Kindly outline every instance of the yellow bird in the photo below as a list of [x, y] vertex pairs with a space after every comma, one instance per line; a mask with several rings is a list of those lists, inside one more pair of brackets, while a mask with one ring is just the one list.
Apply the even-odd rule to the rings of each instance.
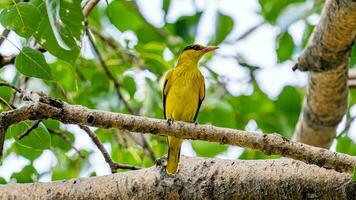
[[[177, 64], [175, 68], [167, 72], [164, 80], [163, 93], [163, 98], [164, 118], [167, 119], [167, 123], [170, 125], [175, 121], [195, 122], [202, 102], [205, 96], [205, 80], [198, 67], [198, 63], [203, 55], [218, 48], [215, 46], [206, 46], [196, 44], [188, 46], [183, 50], [179, 57]], [[177, 138], [173, 136], [168, 136], [168, 143], [169, 147], [168, 156], [168, 160], [166, 168], [166, 172], [170, 175], [174, 175], [178, 170], [180, 150], [183, 139]]]

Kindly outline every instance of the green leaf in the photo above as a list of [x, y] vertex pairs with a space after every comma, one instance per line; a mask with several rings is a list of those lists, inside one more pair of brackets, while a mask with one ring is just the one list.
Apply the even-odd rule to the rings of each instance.
[[337, 139], [336, 151], [339, 152], [347, 154], [352, 156], [356, 156], [356, 144], [347, 136], [342, 136]]
[[1, 12], [0, 17], [0, 22], [3, 26], [12, 30], [16, 32], [17, 34], [26, 38], [28, 38], [34, 34], [37, 29], [39, 25], [40, 17], [40, 13], [38, 9], [34, 6], [30, 4], [26, 3], [18, 3], [8, 7]]
[[294, 47], [294, 43], [293, 39], [289, 34], [288, 32], [284, 32], [279, 35], [277, 41], [277, 50], [278, 62], [282, 62], [287, 60], [290, 59], [293, 54]]
[[52, 80], [53, 78], [52, 72], [48, 64], [47, 64], [43, 54], [39, 52], [28, 47], [24, 47], [16, 58], [15, 61], [15, 65], [18, 71], [27, 76], [31, 77], [35, 77], [48, 80]]
[[10, 134], [15, 140], [18, 143], [26, 147], [39, 150], [48, 149], [51, 143], [50, 136], [46, 128], [41, 124], [39, 124], [39, 125], [36, 129], [32, 130], [30, 134], [20, 140], [18, 138], [21, 134], [25, 132], [33, 123], [28, 121], [24, 122], [22, 122], [11, 126], [8, 130]]
[[168, 13], [168, 12], [170, 5], [170, 0], [163, 0], [163, 7], [162, 7], [165, 13], [166, 16]]
[[274, 122], [275, 124], [280, 123], [283, 129], [282, 133], [283, 135], [288, 137], [289, 138], [291, 137], [294, 131], [295, 124], [296, 124], [299, 118], [299, 113], [301, 109], [302, 95], [298, 92], [296, 88], [291, 86], [286, 86], [278, 97], [278, 98], [275, 102], [276, 106], [280, 112], [278, 112], [278, 119], [280, 120], [275, 120]]
[[226, 38], [233, 28], [234, 24], [234, 22], [232, 18], [230, 16], [222, 14], [223, 13], [218, 12], [217, 18], [215, 26], [215, 40], [211, 43], [215, 45], [216, 45], [222, 42]]
[[24, 146], [23, 145], [18, 143], [19, 142], [14, 142], [13, 146], [12, 146], [14, 151], [17, 154], [22, 156], [30, 160], [31, 161], [33, 161], [40, 156], [43, 152], [43, 150], [36, 149]]
[[354, 168], [352, 179], [352, 181], [356, 181], [356, 165]]
[[194, 15], [190, 16], [184, 16], [180, 17], [174, 25], [174, 32], [183, 39], [186, 43], [190, 43], [194, 42], [196, 34], [197, 34], [198, 23], [199, 23], [202, 13], [203, 12], [198, 12]]
[[197, 154], [198, 156], [207, 157], [214, 157], [217, 155], [226, 151], [228, 147], [228, 145], [224, 145], [212, 142], [203, 141], [199, 140], [196, 140], [192, 141], [192, 146], [194, 150]]
[[262, 14], [267, 22], [273, 24], [275, 23], [282, 12], [288, 6], [294, 3], [304, 2], [306, 0], [259, 0], [259, 1], [261, 8]]
[[28, 183], [36, 181], [38, 179], [39, 175], [35, 168], [31, 165], [27, 165], [27, 166], [23, 168], [21, 172], [15, 173], [10, 177], [16, 179], [16, 182], [19, 183]]
[[144, 23], [138, 14], [134, 10], [135, 2], [131, 2], [120, 0], [115, 0], [109, 4], [108, 9], [108, 10], [111, 22], [122, 32], [126, 31], [127, 30], [131, 30], [135, 32], [140, 29], [143, 25]]
[[0, 186], [2, 184], [6, 184], [7, 183], [5, 179], [2, 177], [0, 177]]
[[[39, 23], [40, 24], [35, 34], [36, 41], [45, 49], [55, 56], [67, 62], [72, 63], [76, 60], [80, 52], [80, 42], [79, 33], [82, 33], [83, 29], [83, 24], [79, 27], [79, 23], [83, 23], [82, 18], [81, 9], [78, 10], [78, 2], [80, 5], [80, 1], [73, 1], [63, 2], [66, 0], [61, 0], [59, 9], [53, 4], [46, 6], [45, 0], [34, 0], [30, 2], [38, 8], [41, 14], [42, 14]], [[59, 10], [60, 13], [57, 15], [55, 10]], [[47, 14], [49, 10], [50, 15]], [[50, 21], [51, 18], [52, 24]]]
[[124, 78], [122, 82], [123, 87], [128, 91], [131, 97], [132, 99], [136, 91], [136, 83], [133, 77], [131, 76], [124, 76]]
[[[52, 173], [52, 180], [54, 181], [58, 180], [69, 179], [78, 177], [80, 172], [84, 167], [88, 167], [88, 160], [86, 159], [84, 160], [80, 158], [76, 155], [76, 157], [69, 157], [64, 154], [65, 153], [59, 152], [56, 155], [58, 160], [62, 161], [61, 162], [57, 162], [56, 166], [53, 168]], [[83, 150], [84, 151], [80, 151], [84, 154], [84, 156], [88, 157], [89, 153], [88, 152]]]
[[356, 41], [353, 45], [352, 49], [352, 53], [350, 59], [350, 67], [352, 68], [356, 67]]
[[[61, 149], [65, 152], [66, 152], [72, 149], [72, 145], [67, 142], [64, 138], [59, 136], [60, 135], [51, 134], [51, 144], [53, 147], [57, 147]], [[60, 132], [68, 138], [73, 145], [74, 143], [74, 135], [71, 133], [67, 131], [59, 130], [56, 131]]]
[[[202, 107], [200, 112], [198, 115], [197, 121], [204, 124], [209, 123], [214, 125], [215, 126], [234, 128], [236, 123], [235, 122], [234, 108], [226, 101], [222, 100], [224, 99], [216, 100], [217, 99], [211, 100], [208, 99], [202, 103]], [[226, 120], [221, 120], [221, 118], [216, 116], [224, 116]]]
[[314, 25], [308, 24], [307, 25], [307, 26], [303, 34], [302, 41], [302, 48], [305, 48], [308, 42], [310, 37], [312, 34], [315, 27]]
[[[79, 0], [60, 0], [60, 18], [63, 22], [65, 26], [69, 31], [70, 29], [70, 35], [74, 37], [79, 43], [84, 32], [84, 17], [81, 6], [81, 1]], [[81, 46], [78, 43], [77, 46]]]
[[243, 153], [239, 158], [239, 159], [244, 160], [250, 160], [267, 159], [275, 159], [281, 157], [278, 155], [267, 155], [261, 152], [256, 150], [252, 150], [246, 149]]
[[[7, 101], [9, 101], [11, 97], [13, 92], [11, 88], [5, 87], [0, 87], [0, 97]], [[7, 82], [5, 81], [4, 80], [0, 78], [0, 82]]]
[[134, 31], [138, 38], [140, 42], [144, 42], [144, 43], [152, 41], [162, 41], [165, 39], [157, 32], [153, 26], [147, 23], [141, 16], [139, 12], [136, 8], [135, 2], [133, 1], [115, 0], [108, 5], [107, 11], [109, 18], [112, 24], [113, 24], [122, 32], [127, 31], [125, 30], [130, 30]]

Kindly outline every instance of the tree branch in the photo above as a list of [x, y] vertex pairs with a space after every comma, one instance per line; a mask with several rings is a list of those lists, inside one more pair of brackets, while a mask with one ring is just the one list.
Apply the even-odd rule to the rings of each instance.
[[298, 64], [294, 67], [303, 71], [309, 70], [309, 81], [307, 91], [299, 121], [296, 127], [294, 138], [297, 141], [308, 144], [325, 148], [329, 148], [336, 134], [336, 129], [347, 109], [347, 101], [348, 91], [347, 82], [349, 57], [351, 53], [352, 45], [356, 35], [356, 2], [351, 0], [330, 0], [326, 2], [321, 15], [320, 21], [314, 32], [312, 37], [307, 46], [298, 59]]
[[116, 163], [112, 160], [109, 154], [106, 150], [103, 145], [100, 141], [99, 139], [87, 126], [79, 125], [80, 128], [85, 131], [95, 144], [98, 148], [102, 154], [105, 160], [108, 164], [110, 167], [112, 173], [117, 173], [115, 172], [119, 169], [124, 169], [137, 170], [142, 168], [140, 168], [135, 166], [129, 165], [124, 164]]
[[4, 29], [0, 37], [0, 47], [2, 45], [5, 40], [8, 36], [10, 32], [10, 30], [8, 29]]
[[[110, 71], [103, 58], [100, 52], [96, 46], [92, 37], [90, 34], [88, 27], [87, 29], [87, 33], [89, 40], [90, 41], [99, 60], [105, 72], [108, 77], [114, 84], [115, 89], [119, 99], [119, 101], [121, 100], [124, 104], [126, 108], [129, 112], [130, 114], [137, 115], [137, 113], [129, 104], [124, 98], [120, 90], [121, 85], [120, 84], [113, 75]], [[149, 155], [153, 161], [156, 159], [154, 153], [150, 147], [147, 140], [143, 135], [140, 136], [143, 142], [143, 143], [142, 147], [146, 149]]]
[[74, 105], [46, 96], [41, 96], [33, 92], [26, 92], [24, 98], [36, 102], [11, 111], [0, 113], [0, 126], [6, 128], [12, 124], [27, 120], [36, 120], [49, 118], [58, 120], [64, 123], [93, 126], [104, 128], [116, 128], [133, 132], [148, 133], [174, 136], [180, 138], [210, 141], [225, 144], [235, 145], [247, 148], [259, 150], [267, 154], [277, 154], [306, 162], [312, 164], [327, 168], [331, 168], [341, 172], [352, 172], [356, 162], [356, 158], [344, 154], [338, 153], [296, 142], [290, 141], [277, 134], [261, 134], [261, 133], [224, 128], [215, 127], [210, 125], [196, 125], [191, 123], [181, 122], [176, 122], [170, 126], [163, 120], [148, 118], [137, 116], [90, 109], [82, 106]]
[[88, 0], [85, 5], [83, 9], [83, 13], [85, 17], [88, 17], [91, 12], [94, 8], [99, 2], [101, 0]]
[[49, 183], [9, 184], [0, 186], [0, 199], [36, 199], [40, 198], [47, 199], [279, 199], [283, 196], [288, 199], [351, 199], [355, 196], [356, 183], [348, 182], [352, 175], [345, 173], [340, 173], [289, 159], [251, 161], [247, 160], [235, 160], [209, 159], [182, 157], [180, 171], [174, 176], [167, 176], [161, 162], [155, 167], [136, 171], [124, 172], [106, 176], [74, 179]]
[[25, 132], [21, 134], [18, 138], [20, 140], [27, 136], [31, 133], [31, 131], [37, 128], [38, 126], [42, 121], [43, 120], [36, 120]]
[[87, 28], [87, 35], [92, 46], [100, 62], [100, 63], [109, 79], [114, 83], [114, 86], [120, 102], [121, 101], [122, 101], [129, 112], [133, 114], [136, 114], [136, 112], [135, 112], [124, 98], [120, 90], [121, 85], [120, 84], [113, 75], [108, 68], [100, 52], [96, 46], [92, 37]]

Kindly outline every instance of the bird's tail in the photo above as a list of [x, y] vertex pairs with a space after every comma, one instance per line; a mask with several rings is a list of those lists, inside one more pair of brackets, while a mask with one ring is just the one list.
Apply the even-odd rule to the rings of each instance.
[[166, 171], [169, 175], [173, 175], [178, 171], [180, 155], [180, 150], [183, 139], [180, 139], [173, 136], [168, 136], [168, 144], [169, 148], [168, 155], [166, 170]]

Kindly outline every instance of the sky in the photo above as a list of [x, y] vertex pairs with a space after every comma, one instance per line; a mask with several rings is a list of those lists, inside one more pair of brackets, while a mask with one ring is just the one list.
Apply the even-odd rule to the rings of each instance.
[[[250, 0], [246, 1], [240, 0], [173, 0], [167, 18], [168, 22], [174, 22], [182, 15], [192, 15], [197, 10], [205, 10], [198, 28], [198, 33], [195, 43], [206, 44], [213, 31], [214, 23], [214, 16], [217, 10], [232, 17], [234, 21], [234, 28], [226, 40], [226, 44], [222, 44], [208, 65], [211, 69], [230, 80], [227, 85], [227, 89], [234, 95], [251, 94], [253, 89], [248, 83], [249, 76], [248, 71], [237, 63], [236, 59], [230, 56], [242, 55], [250, 64], [256, 65], [262, 68], [255, 75], [260, 87], [270, 98], [275, 99], [286, 85], [301, 87], [305, 86], [307, 82], [307, 74], [303, 72], [293, 72], [291, 69], [294, 64], [292, 60], [281, 64], [277, 63], [275, 39], [281, 29], [267, 24], [262, 26], [243, 40], [236, 43], [232, 42], [250, 28], [264, 20], [257, 14], [260, 8], [257, 0]], [[81, 172], [81, 177], [88, 176], [93, 169], [99, 175], [110, 174], [110, 170], [101, 154], [93, 143], [82, 130], [73, 125], [62, 125], [67, 129], [75, 134], [75, 146], [79, 149], [85, 149], [93, 153], [89, 156], [90, 168]], [[157, 27], [163, 26], [163, 13], [161, 0], [138, 0], [139, 7], [146, 19]], [[8, 180], [13, 172], [18, 172], [30, 162], [12, 152], [4, 161], [0, 169], [0, 176]], [[34, 166], [39, 173], [46, 173], [58, 162], [52, 151], [47, 150], [35, 161]], [[19, 51], [16, 47], [22, 47], [23, 40], [12, 33], [0, 48], [1, 55], [11, 55]], [[287, 29], [296, 43], [300, 43], [305, 27], [304, 21], [296, 21]], [[108, 25], [105, 31], [116, 36], [119, 42], [129, 39], [135, 43], [135, 35], [129, 31], [120, 34], [112, 25]], [[235, 160], [242, 152], [243, 148], [230, 146], [227, 151], [217, 157]], [[14, 66], [8, 66], [0, 73], [0, 77], [8, 81], [14, 79], [15, 71]], [[196, 155], [189, 141], [184, 141], [181, 154], [192, 156]], [[93, 54], [84, 41], [82, 53], [85, 58], [94, 59]], [[310, 5], [306, 4], [305, 7], [294, 7], [287, 10], [286, 14], [293, 13], [298, 13], [298, 9], [305, 9]], [[246, 126], [246, 130], [256, 130], [259, 126], [252, 120]], [[351, 138], [356, 142], [356, 126], [354, 122], [351, 127]], [[307, 21], [317, 24], [319, 16], [313, 14]], [[38, 181], [50, 181], [52, 174], [48, 173]], [[285, 21], [278, 22], [280, 26], [294, 20], [292, 16]], [[34, 90], [42, 90], [35, 82], [29, 87]], [[352, 115], [356, 115], [356, 106], [350, 110]], [[164, 58], [169, 59], [171, 52], [165, 52]], [[111, 148], [111, 144], [104, 144], [109, 153]], [[343, 120], [338, 130], [342, 130], [346, 120]], [[46, 54], [46, 58], [49, 62], [54, 58]], [[106, 1], [101, 1], [99, 6], [104, 6]], [[141, 74], [139, 80], [149, 75]], [[11, 142], [4, 144], [9, 147]], [[69, 154], [74, 154], [73, 149]], [[331, 148], [335, 150], [335, 145]]]

